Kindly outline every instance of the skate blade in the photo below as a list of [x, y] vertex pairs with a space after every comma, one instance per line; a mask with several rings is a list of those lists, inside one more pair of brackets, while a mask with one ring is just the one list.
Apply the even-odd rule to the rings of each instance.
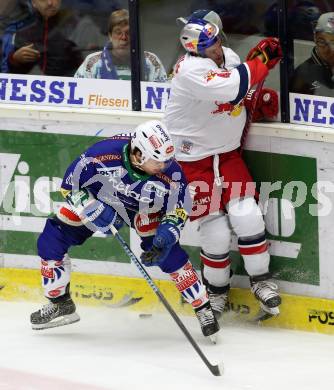
[[216, 345], [218, 341], [218, 338], [216, 334], [208, 336], [212, 344]]
[[58, 327], [71, 324], [80, 321], [80, 316], [76, 313], [72, 313], [72, 314], [60, 317], [57, 318], [50, 322], [43, 324], [32, 324], [32, 329], [35, 330], [40, 330]]
[[207, 336], [207, 337], [213, 345], [215, 345], [219, 343], [220, 341], [220, 331], [216, 332], [216, 333], [209, 336]]
[[255, 322], [261, 322], [267, 320], [271, 318], [276, 317], [280, 314], [279, 308], [278, 307], [270, 308], [260, 303], [260, 307], [259, 311], [255, 317], [250, 321]]

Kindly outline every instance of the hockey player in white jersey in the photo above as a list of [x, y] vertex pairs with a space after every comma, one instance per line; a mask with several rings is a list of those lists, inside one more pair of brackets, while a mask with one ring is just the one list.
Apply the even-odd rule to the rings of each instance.
[[269, 270], [270, 257], [265, 236], [265, 227], [261, 211], [255, 200], [255, 186], [251, 176], [238, 150], [247, 114], [245, 98], [251, 87], [262, 81], [281, 59], [282, 54], [279, 42], [276, 38], [266, 38], [250, 51], [246, 62], [241, 63], [237, 54], [230, 49], [223, 46], [218, 26], [205, 20], [191, 18], [181, 31], [180, 40], [187, 53], [179, 59], [174, 68], [170, 97], [166, 110], [164, 120], [172, 135], [176, 148], [176, 155], [193, 190], [193, 208], [191, 220], [198, 219], [200, 230], [202, 270], [203, 277], [208, 289], [211, 304], [218, 317], [222, 314], [227, 299], [230, 286], [230, 262], [229, 254], [232, 229], [237, 236], [239, 249], [243, 258], [245, 268], [250, 278], [251, 290], [259, 301], [265, 316], [278, 315], [281, 301], [276, 285], [270, 281], [271, 277]]

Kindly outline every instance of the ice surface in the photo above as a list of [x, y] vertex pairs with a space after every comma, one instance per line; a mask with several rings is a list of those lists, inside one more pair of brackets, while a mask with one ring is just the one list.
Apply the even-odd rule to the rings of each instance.
[[227, 323], [221, 335], [221, 344], [214, 346], [202, 338], [196, 318], [186, 317], [182, 319], [210, 361], [214, 363], [224, 360], [225, 372], [222, 377], [213, 377], [168, 314], [154, 314], [149, 318], [140, 319], [138, 313], [122, 309], [77, 307], [82, 319], [79, 323], [43, 331], [31, 331], [29, 320], [30, 312], [39, 308], [39, 304], [25, 303], [0, 302], [1, 323], [0, 330], [0, 390], [131, 390], [219, 390], [313, 390], [319, 388], [334, 389], [334, 337], [320, 334], [256, 327]]

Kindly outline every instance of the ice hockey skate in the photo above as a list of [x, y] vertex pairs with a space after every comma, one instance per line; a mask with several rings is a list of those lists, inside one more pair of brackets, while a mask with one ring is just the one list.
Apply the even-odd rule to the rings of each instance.
[[[225, 308], [228, 304], [228, 296], [230, 288], [229, 284], [222, 287], [216, 286], [210, 283], [204, 275], [204, 265], [202, 262], [201, 269], [201, 274], [203, 282], [206, 287], [210, 303], [213, 311], [217, 320], [220, 321], [222, 318]], [[230, 277], [233, 275], [232, 271], [230, 271]]]
[[209, 290], [208, 289], [208, 294], [213, 313], [218, 321], [222, 319], [222, 316], [225, 309], [225, 307], [228, 301], [228, 293], [214, 293]]
[[267, 274], [251, 277], [250, 276], [251, 290], [256, 298], [260, 303], [260, 311], [254, 319], [254, 321], [263, 321], [270, 318], [274, 316], [278, 316], [280, 312], [278, 307], [281, 303], [281, 298], [277, 292], [278, 286], [274, 283], [269, 281], [268, 278], [270, 275]]
[[211, 307], [210, 302], [208, 302], [196, 309], [195, 308], [195, 313], [199, 321], [201, 328], [202, 332], [205, 337], [209, 337], [211, 341], [215, 344], [216, 344], [217, 340], [217, 334], [220, 328], [216, 318]]
[[69, 299], [57, 302], [50, 301], [49, 303], [45, 305], [39, 310], [31, 314], [31, 319], [32, 329], [37, 330], [45, 329], [50, 328], [66, 325], [77, 322], [81, 319], [76, 312], [76, 307], [74, 303], [70, 297]]

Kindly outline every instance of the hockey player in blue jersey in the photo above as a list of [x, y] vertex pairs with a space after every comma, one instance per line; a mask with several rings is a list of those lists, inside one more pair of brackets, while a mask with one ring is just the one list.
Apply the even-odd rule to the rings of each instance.
[[100, 141], [89, 148], [68, 167], [63, 180], [61, 191], [67, 202], [67, 206], [61, 208], [56, 217], [48, 219], [37, 243], [38, 251], [41, 261], [42, 284], [45, 296], [50, 302], [31, 315], [32, 329], [43, 329], [77, 322], [80, 318], [70, 294], [70, 277], [71, 267], [68, 251], [71, 246], [81, 245], [97, 231], [109, 234], [112, 223], [118, 230], [124, 223], [135, 228], [141, 239], [142, 252], [141, 259], [145, 266], [159, 266], [163, 272], [168, 273], [182, 295], [193, 306], [204, 336], [210, 336], [218, 332], [219, 326], [214, 316], [205, 288], [202, 284], [186, 253], [179, 244], [180, 233], [187, 219], [187, 210], [191, 210], [191, 201], [184, 176], [181, 168], [174, 158], [174, 147], [170, 136], [165, 126], [160, 121], [149, 121], [137, 127], [133, 135], [119, 135]]

